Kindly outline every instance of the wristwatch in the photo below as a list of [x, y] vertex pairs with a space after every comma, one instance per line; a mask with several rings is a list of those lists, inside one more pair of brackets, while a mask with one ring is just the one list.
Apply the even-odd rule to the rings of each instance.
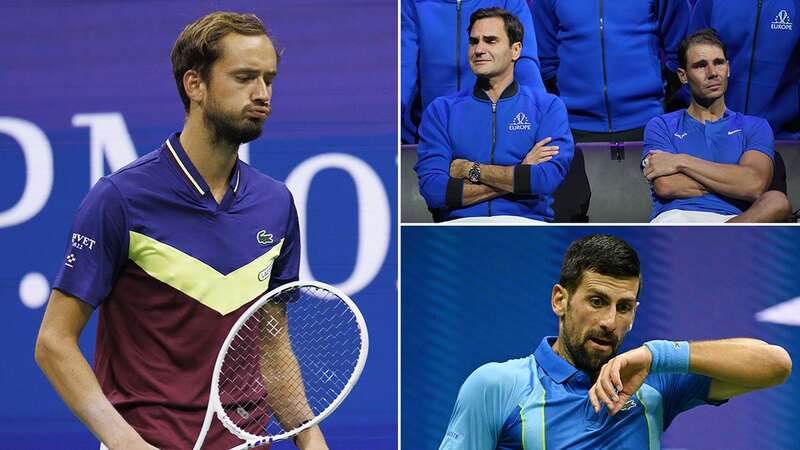
[[468, 175], [468, 180], [473, 183], [478, 183], [480, 180], [481, 173], [480, 164], [476, 162], [475, 161], [470, 169], [469, 168]]

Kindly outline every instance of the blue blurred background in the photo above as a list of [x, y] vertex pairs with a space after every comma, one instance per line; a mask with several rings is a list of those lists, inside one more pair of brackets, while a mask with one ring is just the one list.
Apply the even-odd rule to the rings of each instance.
[[696, 340], [748, 336], [782, 346], [793, 356], [795, 371], [783, 386], [740, 396], [721, 407], [703, 406], [679, 415], [664, 435], [662, 448], [693, 450], [800, 450], [796, 429], [800, 414], [796, 404], [800, 397], [800, 272], [797, 256], [800, 252], [800, 227], [452, 227], [406, 227], [402, 228], [401, 307], [402, 354], [401, 361], [402, 448], [410, 450], [439, 448], [460, 386], [471, 372], [483, 363], [527, 356], [533, 352], [543, 336], [557, 334], [557, 320], [549, 306], [552, 285], [557, 283], [562, 257], [571, 241], [588, 234], [605, 231], [626, 240], [636, 249], [642, 262], [643, 286], [635, 325], [623, 344], [622, 352], [651, 339]]
[[[300, 278], [324, 280], [351, 294], [362, 310], [370, 330], [371, 350], [365, 371], [351, 395], [323, 425], [333, 449], [397, 449], [397, 279], [396, 244], [397, 4], [394, 0], [348, 1], [295, 0], [253, 1], [46, 1], [39, 2], [5, 1], [0, 4], [0, 163], [0, 294], [3, 325], [0, 329], [0, 389], [6, 406], [0, 413], [0, 449], [59, 449], [98, 448], [95, 440], [64, 406], [33, 361], [34, 342], [52, 281], [62, 261], [69, 226], [78, 205], [95, 180], [161, 145], [170, 133], [181, 129], [184, 113], [172, 76], [169, 54], [176, 37], [188, 23], [216, 9], [256, 13], [262, 18], [283, 54], [274, 88], [273, 111], [261, 138], [240, 149], [240, 156], [264, 172], [290, 185], [301, 217], [305, 256]], [[82, 349], [91, 358], [95, 335], [94, 318], [82, 336]], [[294, 448], [289, 444], [277, 444], [274, 448]]]

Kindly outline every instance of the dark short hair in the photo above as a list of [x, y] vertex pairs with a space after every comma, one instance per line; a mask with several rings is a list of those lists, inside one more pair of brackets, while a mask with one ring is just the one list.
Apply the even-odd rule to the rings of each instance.
[[497, 17], [503, 19], [505, 30], [509, 39], [510, 44], [517, 42], [522, 42], [524, 35], [524, 29], [519, 19], [507, 10], [497, 7], [493, 7], [489, 8], [484, 8], [476, 10], [470, 17], [470, 22], [467, 30], [469, 35], [475, 22], [482, 19]]
[[249, 36], [263, 35], [269, 37], [261, 20], [255, 14], [242, 14], [230, 12], [213, 12], [188, 25], [178, 37], [172, 49], [171, 58], [173, 73], [181, 99], [187, 112], [189, 111], [190, 101], [183, 85], [183, 76], [189, 70], [196, 70], [202, 79], [208, 81], [211, 67], [221, 55], [219, 43], [226, 35], [233, 33]]
[[637, 253], [631, 246], [621, 239], [607, 234], [594, 234], [579, 239], [571, 243], [565, 255], [561, 269], [559, 284], [565, 288], [570, 294], [574, 292], [580, 284], [584, 273], [588, 271], [617, 278], [639, 278], [639, 291], [641, 287], [641, 280], [640, 263]]
[[694, 45], [705, 44], [719, 47], [723, 52], [725, 59], [728, 60], [727, 49], [716, 31], [711, 28], [707, 28], [698, 31], [683, 39], [679, 45], [678, 54], [678, 65], [685, 70], [687, 65], [687, 56], [689, 48]]

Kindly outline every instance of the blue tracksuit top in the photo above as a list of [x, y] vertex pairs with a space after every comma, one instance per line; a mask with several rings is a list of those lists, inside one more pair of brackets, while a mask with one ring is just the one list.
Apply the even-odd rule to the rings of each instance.
[[[505, 215], [521, 216], [546, 221], [553, 220], [552, 194], [562, 183], [573, 155], [573, 144], [565, 107], [559, 98], [539, 89], [534, 90], [513, 81], [494, 105], [478, 86], [463, 90], [455, 95], [436, 98], [424, 113], [420, 127], [420, 143], [418, 147], [418, 159], [415, 169], [419, 179], [421, 194], [437, 218], [446, 220], [463, 217]], [[461, 208], [463, 180], [449, 177], [450, 161], [459, 158], [486, 164], [515, 166], [514, 179], [515, 192], [488, 201]], [[551, 145], [559, 146], [559, 152], [552, 160], [536, 165], [519, 164], [534, 145], [546, 137], [552, 137]]]
[[525, 0], [402, 0], [401, 21], [401, 106], [405, 130], [408, 126], [408, 114], [416, 95], [421, 95], [422, 112], [436, 97], [454, 94], [474, 84], [476, 79], [468, 63], [468, 28], [470, 15], [480, 8], [500, 7], [509, 11], [519, 19], [524, 29], [522, 51], [515, 67], [515, 79], [521, 84], [544, 89], [539, 67], [536, 38], [531, 13]]
[[[659, 150], [675, 153], [683, 153], [709, 161], [724, 164], [737, 164], [745, 152], [750, 150], [759, 151], [774, 160], [774, 144], [772, 131], [765, 119], [726, 110], [718, 121], [701, 123], [689, 115], [686, 108], [654, 118], [648, 124], [645, 130], [642, 160], [653, 150]], [[657, 196], [651, 187], [653, 204], [651, 220], [663, 212], [674, 209], [711, 212], [724, 215], [738, 215], [750, 205], [746, 202], [711, 193], [696, 197], [673, 199], [666, 199]]]
[[677, 67], [677, 49], [686, 32], [691, 12], [687, 0], [535, 0], [532, 5], [543, 79], [548, 80], [556, 75], [559, 92], [568, 109], [570, 124], [574, 129], [592, 132], [616, 132], [643, 127], [649, 119], [663, 113], [664, 92], [660, 54], [663, 49], [667, 59], [667, 67], [674, 72]]
[[800, 139], [800, 0], [697, 0], [690, 25], [691, 32], [704, 28], [714, 28], [725, 43], [730, 61], [730, 75], [728, 88], [725, 94], [726, 105], [733, 110], [766, 118], [778, 139]]
[[648, 375], [643, 384], [616, 415], [609, 417], [604, 405], [598, 414], [594, 411], [588, 398], [588, 391], [593, 384], [589, 375], [575, 368], [553, 351], [552, 346], [556, 337], [545, 337], [533, 354], [525, 358], [483, 365], [470, 375], [460, 389], [447, 430], [438, 450], [536, 450], [559, 449], [582, 450], [660, 450], [661, 436], [677, 415], [686, 410], [705, 404], [717, 405], [723, 403], [707, 400], [711, 379], [702, 375], [665, 373]]

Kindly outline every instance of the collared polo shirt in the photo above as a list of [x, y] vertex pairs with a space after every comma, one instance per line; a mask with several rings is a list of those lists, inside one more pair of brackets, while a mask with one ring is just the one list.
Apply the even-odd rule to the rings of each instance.
[[556, 337], [545, 337], [532, 356], [499, 363], [490, 363], [480, 367], [468, 377], [460, 389], [449, 425], [439, 450], [514, 450], [525, 449], [626, 450], [659, 449], [661, 435], [678, 413], [707, 402], [710, 378], [692, 374], [650, 374], [640, 388], [615, 416], [609, 416], [604, 407], [596, 414], [588, 398], [588, 391], [593, 384], [589, 375], [575, 368], [554, 352], [552, 347]]
[[[149, 443], [163, 449], [191, 448], [199, 433], [207, 403], [214, 363], [227, 333], [249, 304], [273, 287], [298, 279], [300, 249], [298, 220], [292, 197], [285, 185], [236, 160], [225, 195], [219, 204], [180, 144], [179, 135], [174, 133], [160, 148], [101, 180], [91, 189], [77, 211], [62, 267], [54, 283], [54, 287], [99, 309], [95, 364], [95, 372], [106, 396], [122, 415]], [[239, 445], [236, 439], [215, 426], [206, 441], [210, 447]]]
[[[701, 123], [689, 115], [687, 109], [652, 118], [646, 126], [642, 156], [642, 161], [651, 150], [660, 150], [673, 153], [684, 153], [707, 161], [725, 164], [738, 164], [745, 151], [759, 151], [774, 160], [774, 140], [772, 131], [767, 121], [761, 117], [749, 116], [728, 110], [723, 113], [723, 117], [715, 122], [708, 121]], [[711, 193], [696, 197], [673, 199], [662, 198], [656, 195], [651, 186], [653, 204], [651, 220], [663, 212], [674, 209], [710, 212], [725, 215], [737, 215], [750, 206], [747, 202], [730, 198], [719, 194]]]

